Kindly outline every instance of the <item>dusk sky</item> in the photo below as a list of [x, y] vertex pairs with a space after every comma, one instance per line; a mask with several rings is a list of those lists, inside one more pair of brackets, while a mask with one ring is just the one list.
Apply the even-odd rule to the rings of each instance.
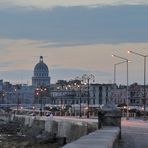
[[[52, 83], [59, 79], [67, 79], [65, 80], [73, 79], [77, 76], [81, 77], [84, 73], [88, 74], [91, 73], [95, 75], [97, 83], [113, 83], [113, 68], [115, 63], [123, 61], [119, 59], [111, 57], [111, 54], [115, 54], [127, 58], [133, 62], [129, 62], [129, 80], [130, 84], [136, 82], [143, 84], [143, 58], [133, 55], [126, 54], [129, 49], [143, 54], [148, 55], [148, 0], [61, 0], [57, 1], [49, 0], [0, 0], [0, 79], [14, 83], [27, 83], [27, 80], [31, 85], [31, 79], [33, 75], [33, 70], [35, 65], [39, 60], [40, 55], [44, 56], [44, 62], [48, 65]], [[126, 84], [126, 65], [124, 64], [117, 67], [117, 84]], [[147, 63], [147, 84], [148, 82], [148, 61]]]

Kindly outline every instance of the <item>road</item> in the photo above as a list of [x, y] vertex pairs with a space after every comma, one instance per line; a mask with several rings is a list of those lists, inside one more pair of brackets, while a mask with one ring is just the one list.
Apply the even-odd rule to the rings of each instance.
[[120, 143], [120, 148], [148, 148], [148, 121], [136, 120], [122, 120], [122, 139]]

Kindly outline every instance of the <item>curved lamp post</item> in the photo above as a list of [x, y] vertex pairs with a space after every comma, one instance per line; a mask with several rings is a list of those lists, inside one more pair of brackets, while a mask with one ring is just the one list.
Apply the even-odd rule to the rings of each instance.
[[148, 56], [148, 55], [144, 55], [136, 52], [130, 51], [127, 52], [130, 53], [140, 56], [144, 58], [144, 93], [143, 98], [144, 112], [144, 119], [145, 121], [146, 111], [146, 59]]
[[129, 77], [128, 76], [128, 66], [129, 60], [126, 58], [124, 58], [120, 56], [113, 54], [112, 53], [112, 57], [114, 57], [124, 60], [127, 64], [127, 86], [126, 90], [127, 88], [126, 93], [126, 97], [127, 111], [127, 116], [126, 118], [128, 121], [129, 117], [128, 104], [128, 84], [129, 86], [128, 81]]
[[114, 85], [116, 82], [116, 72], [117, 66], [123, 64], [127, 62], [125, 61], [121, 62], [119, 62], [115, 64], [114, 65]]

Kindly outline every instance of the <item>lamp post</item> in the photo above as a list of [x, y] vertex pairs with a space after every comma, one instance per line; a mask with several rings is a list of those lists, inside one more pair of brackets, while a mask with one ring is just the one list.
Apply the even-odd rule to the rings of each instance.
[[59, 99], [60, 105], [59, 103], [60, 107], [60, 116], [62, 116], [63, 102], [63, 98], [64, 100], [63, 96], [64, 92], [63, 94], [64, 90], [64, 84], [58, 84], [58, 87], [56, 88], [58, 92], [59, 94], [60, 92], [59, 98], [60, 96], [60, 101]]
[[47, 89], [48, 88], [44, 87], [40, 86], [42, 87], [35, 89], [37, 90], [36, 94], [39, 98], [40, 96], [40, 116], [42, 116], [42, 112], [43, 104], [43, 100], [42, 100], [45, 95], [44, 95], [47, 90]]
[[81, 88], [81, 84], [79, 85], [80, 93], [79, 95], [81, 95], [79, 96], [80, 100], [80, 110], [79, 115], [81, 119], [82, 116], [82, 110], [81, 112], [82, 108], [81, 106], [82, 100], [81, 96], [82, 97]]
[[89, 111], [90, 97], [89, 90], [89, 86], [91, 79], [94, 83], [95, 79], [95, 76], [93, 74], [87, 75], [88, 74], [83, 74], [82, 79], [82, 81], [87, 83], [87, 85], [88, 91], [87, 89], [88, 93], [87, 104], [88, 111], [87, 112], [87, 118], [89, 118]]
[[75, 79], [80, 81], [80, 85], [78, 85], [79, 91], [79, 97], [80, 101], [79, 99], [80, 103], [80, 107], [79, 116], [81, 119], [82, 115], [82, 105], [81, 107], [82, 99], [82, 78], [78, 77], [75, 77], [77, 78]]
[[144, 112], [144, 119], [145, 121], [146, 111], [146, 59], [148, 56], [148, 55], [144, 55], [136, 52], [130, 51], [127, 52], [130, 53], [140, 56], [144, 58], [144, 93], [143, 98]]
[[114, 65], [114, 85], [116, 82], [116, 72], [117, 66], [121, 64], [126, 63], [126, 61], [122, 61], [124, 62], [119, 62], [115, 64]]
[[128, 121], [129, 117], [128, 104], [128, 84], [129, 86], [128, 82], [129, 84], [128, 79], [129, 79], [128, 74], [128, 64], [129, 60], [126, 58], [124, 58], [120, 56], [113, 54], [112, 53], [112, 57], [115, 57], [121, 59], [125, 61], [127, 65], [127, 75], [126, 73], [127, 79], [127, 84], [126, 93], [126, 97], [127, 111], [127, 116], [126, 118]]
[[17, 98], [17, 113], [18, 115], [19, 103], [19, 96], [17, 91], [18, 91], [16, 88], [14, 89], [15, 95]]

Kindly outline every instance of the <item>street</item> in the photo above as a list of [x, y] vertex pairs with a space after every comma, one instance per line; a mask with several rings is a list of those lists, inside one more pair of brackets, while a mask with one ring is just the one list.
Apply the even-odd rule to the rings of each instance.
[[135, 120], [129, 119], [131, 120], [122, 120], [122, 138], [120, 144], [120, 148], [148, 148], [148, 121], [137, 120], [133, 119]]

